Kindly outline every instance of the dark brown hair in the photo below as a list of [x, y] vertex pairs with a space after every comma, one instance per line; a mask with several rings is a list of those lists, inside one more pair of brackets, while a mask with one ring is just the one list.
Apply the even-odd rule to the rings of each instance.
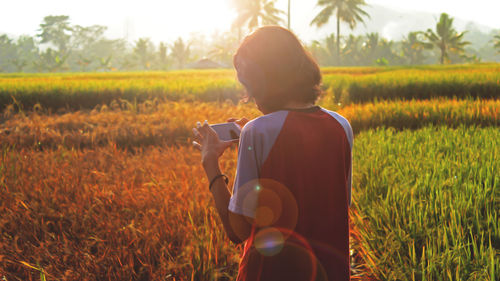
[[233, 63], [237, 71], [239, 81], [246, 87], [246, 100], [254, 98], [259, 105], [265, 109], [265, 113], [280, 110], [287, 102], [292, 101], [310, 103], [315, 103], [320, 94], [321, 75], [319, 66], [293, 33], [283, 27], [275, 26], [265, 26], [258, 29], [244, 39], [233, 58]]

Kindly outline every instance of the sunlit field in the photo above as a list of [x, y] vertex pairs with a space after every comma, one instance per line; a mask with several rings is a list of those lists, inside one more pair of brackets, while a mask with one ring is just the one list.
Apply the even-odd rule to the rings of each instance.
[[[230, 100], [236, 103], [240, 99], [241, 87], [236, 81], [236, 73], [232, 70], [187, 70], [183, 71], [123, 73], [39, 74], [0, 74], [0, 110], [9, 104], [29, 111], [37, 104], [44, 108], [54, 111], [85, 109], [92, 109], [101, 104], [108, 104], [117, 99], [128, 101], [134, 105], [148, 100], [175, 101], [181, 100], [194, 101], [221, 101]], [[500, 64], [482, 64], [466, 66], [423, 66], [410, 68], [394, 67], [381, 68], [367, 67], [323, 68], [323, 89], [332, 103], [357, 103], [381, 100], [405, 100], [439, 98], [479, 98], [490, 99], [500, 96]]]
[[[0, 75], [0, 280], [232, 280], [236, 277], [241, 248], [232, 244], [224, 233], [215, 209], [200, 162], [200, 153], [191, 147], [191, 129], [196, 121], [223, 122], [230, 117], [256, 118], [260, 113], [254, 105], [238, 102], [242, 89], [231, 70], [133, 73], [29, 74]], [[351, 209], [351, 273], [354, 280], [498, 280], [500, 273], [500, 223], [498, 219], [500, 190], [500, 64], [406, 67], [322, 68], [324, 93], [319, 102], [322, 107], [338, 111], [351, 122], [355, 135], [353, 155], [353, 201]], [[221, 167], [232, 179], [235, 173], [237, 146], [224, 153]]]

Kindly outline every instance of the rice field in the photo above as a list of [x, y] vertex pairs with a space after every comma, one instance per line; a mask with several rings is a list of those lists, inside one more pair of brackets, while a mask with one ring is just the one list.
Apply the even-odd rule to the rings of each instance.
[[[230, 117], [256, 118], [260, 114], [254, 105], [237, 103], [242, 89], [236, 82], [234, 72], [229, 70], [168, 72], [72, 74], [0, 74], [0, 280], [233, 280], [236, 275], [241, 248], [232, 244], [225, 235], [214, 207], [197, 151], [190, 146], [192, 127], [196, 121], [223, 122]], [[500, 224], [498, 218], [500, 191], [500, 65], [460, 65], [405, 68], [323, 68], [325, 93], [318, 103], [325, 108], [336, 110], [350, 121], [355, 132], [353, 183], [353, 203], [350, 211], [351, 227], [351, 280], [497, 280], [500, 275]], [[222, 158], [221, 167], [232, 179], [235, 173], [237, 148], [233, 146]]]
[[[62, 146], [77, 148], [101, 146], [112, 143], [120, 147], [127, 148], [166, 144], [186, 145], [190, 143], [191, 129], [197, 121], [206, 119], [212, 123], [225, 122], [228, 118], [236, 116], [245, 116], [252, 119], [259, 116], [260, 112], [251, 104], [234, 105], [230, 102], [221, 103], [211, 102], [191, 102], [145, 103], [134, 106], [127, 102], [113, 102], [112, 107], [104, 106], [98, 107], [91, 111], [78, 111], [61, 114], [50, 114], [38, 111], [27, 114], [14, 114], [8, 111], [3, 112], [6, 119], [0, 126], [0, 133], [3, 143], [18, 147], [29, 147], [40, 149]], [[500, 126], [500, 100], [471, 100], [438, 99], [434, 100], [390, 101], [350, 105], [341, 107], [337, 104], [319, 103], [332, 110], [338, 107], [337, 111], [351, 122], [355, 133], [372, 128], [384, 126], [399, 129], [416, 129], [430, 124], [456, 127], [461, 125], [490, 126]]]
[[[66, 110], [92, 109], [101, 104], [109, 105], [113, 100], [122, 99], [134, 104], [156, 99], [162, 101], [223, 101], [230, 100], [236, 104], [240, 98], [242, 89], [236, 80], [236, 73], [232, 70], [188, 70], [184, 71], [162, 72], [118, 73], [22, 74], [0, 74], [0, 110], [12, 105], [21, 110], [32, 110], [36, 105], [53, 111]], [[340, 102], [344, 104], [370, 102], [378, 100], [405, 100], [439, 98], [470, 98], [493, 99], [500, 96], [500, 66], [496, 64], [483, 64], [485, 65], [455, 66], [426, 66], [410, 68], [393, 67], [365, 68], [361, 67], [343, 68], [323, 68], [323, 88], [328, 98], [336, 103]]]
[[461, 126], [455, 129], [444, 127], [427, 127], [414, 131], [406, 130], [398, 132], [391, 129], [371, 130], [361, 133], [356, 139], [356, 144], [353, 185], [359, 189], [353, 193], [355, 214], [352, 218], [362, 255], [373, 273], [379, 280], [498, 280], [500, 269], [499, 251], [500, 241], [500, 223], [498, 219], [500, 191], [500, 130], [496, 128], [482, 128]]

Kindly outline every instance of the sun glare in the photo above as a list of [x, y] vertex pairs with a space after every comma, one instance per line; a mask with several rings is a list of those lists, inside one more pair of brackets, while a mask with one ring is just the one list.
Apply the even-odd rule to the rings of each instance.
[[[216, 31], [224, 32], [229, 30], [236, 14], [231, 8], [230, 0], [192, 0], [174, 1], [170, 0], [162, 1], [151, 0], [135, 1], [109, 1], [89, 0], [84, 3], [71, 1], [57, 0], [36, 1], [21, 0], [5, 4], [0, 12], [0, 33], [5, 32], [18, 35], [23, 34], [36, 35], [39, 24], [46, 15], [69, 15], [72, 23], [84, 26], [97, 24], [107, 26], [110, 37], [127, 37], [131, 40], [135, 40], [141, 37], [147, 37], [157, 42], [162, 41], [172, 41], [179, 37], [187, 38], [192, 34], [202, 34], [208, 37]], [[10, 26], [7, 30], [5, 26]], [[30, 9], [26, 10], [27, 5]]]
[[165, 2], [151, 1], [150, 7], [141, 7], [141, 12], [135, 20], [134, 24], [138, 26], [150, 26], [151, 37], [161, 33], [160, 40], [171, 40], [175, 37], [181, 36], [185, 37], [191, 34], [199, 34], [209, 36], [215, 32], [222, 32], [230, 30], [231, 24], [236, 14], [230, 8], [226, 0], [214, 0], [210, 1], [190, 0], [185, 1], [163, 1]]

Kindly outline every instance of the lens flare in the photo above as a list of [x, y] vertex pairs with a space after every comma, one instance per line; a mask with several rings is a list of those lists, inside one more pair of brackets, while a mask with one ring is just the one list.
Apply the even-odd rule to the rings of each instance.
[[[294, 230], [298, 220], [298, 207], [297, 202], [294, 196], [288, 188], [279, 182], [271, 179], [259, 179], [259, 187], [257, 205], [255, 210], [256, 210], [255, 222], [257, 226], [261, 228], [266, 227], [272, 227], [280, 229], [286, 229], [292, 231]], [[288, 231], [283, 233], [286, 240]]]
[[265, 188], [259, 191], [258, 205], [255, 212], [255, 222], [258, 227], [265, 227], [273, 225], [280, 217], [283, 210], [282, 199], [272, 190]]
[[265, 256], [273, 256], [277, 254], [282, 250], [284, 243], [284, 238], [281, 232], [275, 228], [270, 227], [258, 231], [255, 237], [254, 244], [258, 252]]
[[[248, 182], [238, 188], [235, 192], [236, 200], [243, 210], [247, 212], [246, 216], [250, 224], [255, 224], [258, 228], [271, 227], [294, 230], [298, 219], [298, 207], [294, 196], [287, 187], [277, 181], [270, 179], [256, 179]], [[233, 221], [230, 216], [230, 223], [236, 235], [242, 239], [246, 239], [247, 233], [238, 233], [238, 228], [237, 221]]]
[[[263, 276], [267, 276], [265, 271], [273, 269], [272, 277], [276, 280], [293, 280], [316, 281], [327, 281], [328, 279], [326, 271], [317, 257], [313, 249], [306, 238], [288, 229], [281, 229], [272, 227], [268, 227], [258, 230], [254, 237], [254, 247], [249, 250], [249, 254], [257, 264], [264, 264], [262, 271]], [[260, 258], [255, 257], [259, 254]]]
[[257, 226], [262, 227], [268, 226], [272, 224], [276, 217], [275, 213], [271, 208], [264, 206], [262, 207], [257, 207], [256, 213], [256, 217], [255, 219]]
[[294, 276], [301, 276], [301, 280], [327, 280], [325, 270], [319, 261], [307, 239], [295, 232], [299, 214], [297, 202], [291, 191], [285, 186], [279, 182], [271, 179], [264, 179], [260, 179], [250, 181], [239, 188], [237, 194], [242, 202], [243, 209], [248, 210], [254, 210], [254, 218], [248, 221], [253, 224], [253, 229], [250, 241], [253, 239], [253, 250], [248, 250], [267, 259], [274, 259], [270, 263], [279, 262], [275, 265], [281, 264], [281, 261], [286, 261], [286, 264], [290, 264], [288, 273], [284, 272], [285, 275], [290, 274]]

